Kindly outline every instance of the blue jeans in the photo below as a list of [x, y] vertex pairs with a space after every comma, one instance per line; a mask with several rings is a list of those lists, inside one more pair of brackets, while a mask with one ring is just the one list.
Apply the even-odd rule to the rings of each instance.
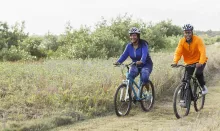
[[131, 66], [130, 70], [129, 71], [128, 77], [134, 79], [139, 75], [139, 72], [141, 74], [140, 79], [141, 77], [141, 81], [143, 84], [147, 84], [149, 80], [149, 77], [152, 71], [152, 65], [147, 65], [149, 66], [146, 66], [139, 68], [136, 66]]

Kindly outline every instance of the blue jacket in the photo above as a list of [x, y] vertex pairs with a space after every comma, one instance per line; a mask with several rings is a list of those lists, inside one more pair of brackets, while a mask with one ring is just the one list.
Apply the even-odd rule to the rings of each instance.
[[122, 63], [126, 60], [129, 55], [132, 60], [132, 62], [142, 61], [143, 64], [139, 65], [141, 66], [139, 67], [150, 66], [152, 67], [153, 63], [149, 54], [148, 47], [148, 43], [147, 45], [146, 41], [140, 39], [139, 42], [138, 47], [135, 51], [135, 48], [134, 48], [132, 43], [129, 43], [127, 44], [125, 49], [123, 53], [120, 57], [118, 61], [116, 62]]

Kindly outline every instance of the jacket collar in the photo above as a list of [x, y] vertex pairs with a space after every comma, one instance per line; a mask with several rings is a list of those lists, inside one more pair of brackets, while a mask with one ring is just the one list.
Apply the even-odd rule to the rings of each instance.
[[[142, 41], [138, 40], [138, 48], [141, 47], [141, 42]], [[133, 47], [133, 43], [131, 42], [130, 43]]]
[[192, 43], [194, 35], [192, 35], [192, 37], [188, 42], [184, 36], [185, 41], [189, 44]]

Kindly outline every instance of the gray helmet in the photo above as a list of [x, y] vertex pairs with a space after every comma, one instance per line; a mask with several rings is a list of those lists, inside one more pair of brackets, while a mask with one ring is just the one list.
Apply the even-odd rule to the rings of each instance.
[[129, 34], [140, 34], [140, 30], [138, 28], [134, 27], [133, 27], [129, 30]]
[[189, 30], [193, 31], [193, 26], [190, 24], [186, 24], [182, 27], [184, 31], [188, 31]]

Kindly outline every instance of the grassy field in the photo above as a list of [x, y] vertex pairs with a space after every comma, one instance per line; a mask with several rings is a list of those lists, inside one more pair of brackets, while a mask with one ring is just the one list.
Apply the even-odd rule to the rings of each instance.
[[[195, 107], [191, 106], [190, 114], [188, 116], [181, 119], [176, 119], [173, 112], [172, 103], [170, 99], [168, 98], [163, 101], [156, 103], [154, 109], [151, 111], [146, 113], [141, 110], [140, 105], [141, 104], [133, 105], [131, 106], [136, 107], [131, 110], [129, 115], [125, 117], [120, 117], [120, 118], [115, 115], [111, 115], [104, 117], [100, 117], [93, 119], [87, 120], [71, 125], [54, 129], [54, 131], [129, 131], [169, 131], [218, 131], [220, 128], [220, 110], [219, 112], [220, 105], [218, 101], [220, 100], [220, 86], [210, 86], [208, 95], [206, 95], [206, 100], [204, 108], [200, 112], [195, 112], [194, 108]], [[220, 83], [217, 84], [220, 85]]]
[[[2, 123], [1, 129], [10, 130], [19, 130], [23, 131], [30, 130], [47, 130], [64, 125], [75, 123], [79, 121], [100, 116], [106, 116], [113, 114], [113, 99], [114, 93], [117, 87], [121, 82], [119, 68], [115, 68], [112, 64], [116, 59], [112, 59], [106, 60], [93, 59], [83, 60], [52, 60], [37, 62], [14, 62], [16, 63], [6, 62], [0, 63], [0, 95], [1, 99], [0, 104], [0, 112]], [[154, 68], [150, 79], [153, 81], [156, 89], [157, 101], [163, 100], [164, 96], [169, 96], [171, 98], [175, 87], [180, 81], [182, 70], [174, 69], [170, 68], [170, 64], [172, 63], [173, 53], [152, 53], [151, 55], [154, 62]], [[220, 46], [216, 45], [207, 46], [207, 53], [209, 58], [205, 72], [207, 80], [211, 80], [215, 74], [220, 68], [219, 52]]]

